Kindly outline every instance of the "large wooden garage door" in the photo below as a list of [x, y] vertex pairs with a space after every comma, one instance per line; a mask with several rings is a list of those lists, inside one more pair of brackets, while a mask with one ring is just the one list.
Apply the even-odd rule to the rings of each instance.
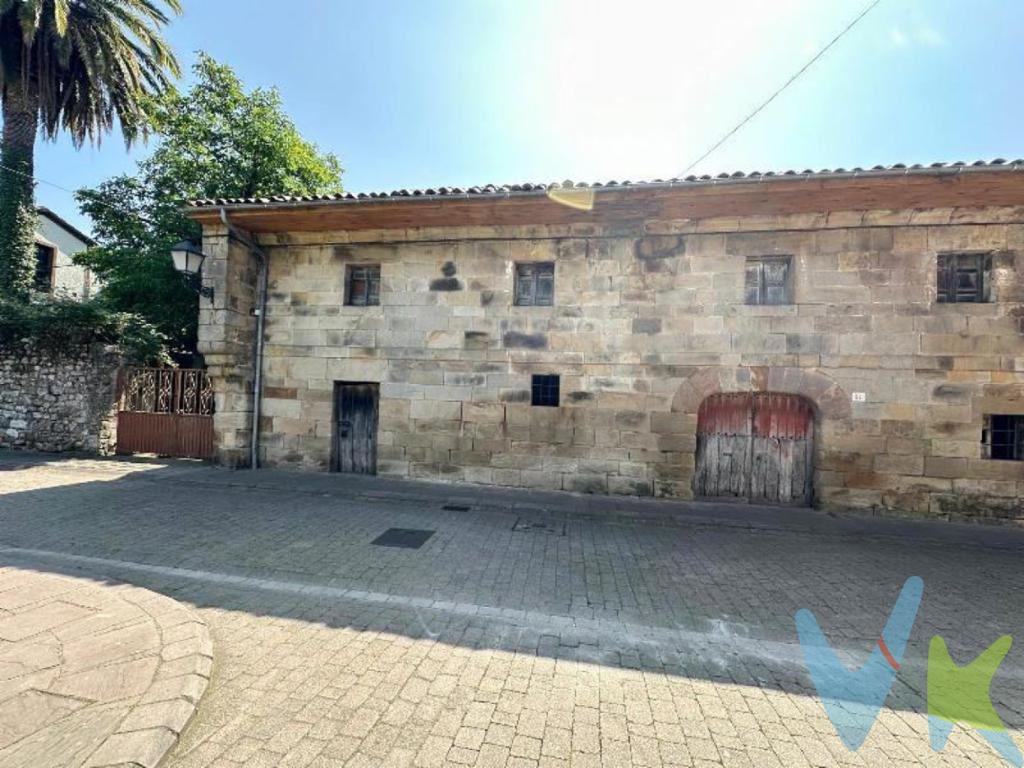
[[795, 395], [768, 393], [724, 393], [708, 397], [700, 406], [698, 417], [698, 436], [694, 490], [697, 495], [708, 497], [733, 497], [773, 503], [811, 504], [812, 496], [813, 412], [807, 400]]

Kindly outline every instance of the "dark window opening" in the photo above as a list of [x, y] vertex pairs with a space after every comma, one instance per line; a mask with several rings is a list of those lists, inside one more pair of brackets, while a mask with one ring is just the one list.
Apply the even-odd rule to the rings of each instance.
[[559, 407], [560, 385], [560, 379], [559, 375], [532, 375], [531, 398], [531, 405], [536, 406]]
[[985, 423], [982, 435], [982, 440], [985, 458], [996, 460], [1010, 460], [1019, 461], [1024, 460], [1024, 415], [990, 415], [985, 417]]
[[53, 284], [53, 274], [55, 258], [55, 248], [37, 243], [36, 246], [36, 261], [34, 279], [34, 287], [36, 291], [47, 293], [51, 291]]
[[937, 261], [937, 302], [942, 303], [985, 303], [989, 301], [991, 276], [991, 254], [939, 254]]
[[515, 305], [522, 306], [551, 306], [553, 302], [554, 280], [554, 264], [550, 262], [516, 263], [515, 290]]
[[380, 265], [349, 265], [346, 284], [346, 297], [345, 304], [353, 306], [372, 306], [379, 305], [380, 281]]
[[745, 303], [749, 305], [792, 305], [791, 257], [749, 257], [746, 262], [745, 281]]

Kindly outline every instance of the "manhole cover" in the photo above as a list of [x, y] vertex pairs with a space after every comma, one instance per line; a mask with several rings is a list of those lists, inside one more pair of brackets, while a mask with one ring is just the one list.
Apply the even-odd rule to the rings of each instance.
[[408, 529], [398, 528], [390, 528], [370, 544], [382, 546], [414, 549], [418, 549], [436, 532], [431, 530]]
[[466, 512], [470, 511], [471, 507], [466, 505], [452, 504], [445, 504], [440, 508], [445, 511]]
[[560, 522], [518, 518], [512, 528], [513, 531], [522, 532], [537, 532], [560, 536], [565, 536], [565, 522]]

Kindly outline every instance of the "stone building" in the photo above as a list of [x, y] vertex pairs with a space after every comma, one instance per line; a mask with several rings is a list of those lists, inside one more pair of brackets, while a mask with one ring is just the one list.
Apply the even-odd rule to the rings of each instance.
[[269, 264], [258, 444], [261, 464], [322, 470], [375, 471], [383, 475], [579, 492], [679, 497], [727, 496], [927, 516], [1024, 518], [1024, 161], [982, 164], [712, 177], [635, 184], [489, 187], [306, 199], [196, 201], [189, 214], [204, 226], [205, 282], [216, 290], [211, 303], [202, 302], [200, 344], [217, 390], [216, 428], [220, 461], [244, 466], [249, 456], [260, 255], [244, 243], [254, 239]]

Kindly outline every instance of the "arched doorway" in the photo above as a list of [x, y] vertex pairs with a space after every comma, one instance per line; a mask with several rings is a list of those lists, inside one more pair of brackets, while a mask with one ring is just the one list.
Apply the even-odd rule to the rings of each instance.
[[810, 505], [812, 498], [814, 410], [809, 401], [798, 395], [762, 392], [710, 394], [701, 404], [698, 411], [697, 444], [694, 490], [698, 497], [734, 497], [759, 502]]

